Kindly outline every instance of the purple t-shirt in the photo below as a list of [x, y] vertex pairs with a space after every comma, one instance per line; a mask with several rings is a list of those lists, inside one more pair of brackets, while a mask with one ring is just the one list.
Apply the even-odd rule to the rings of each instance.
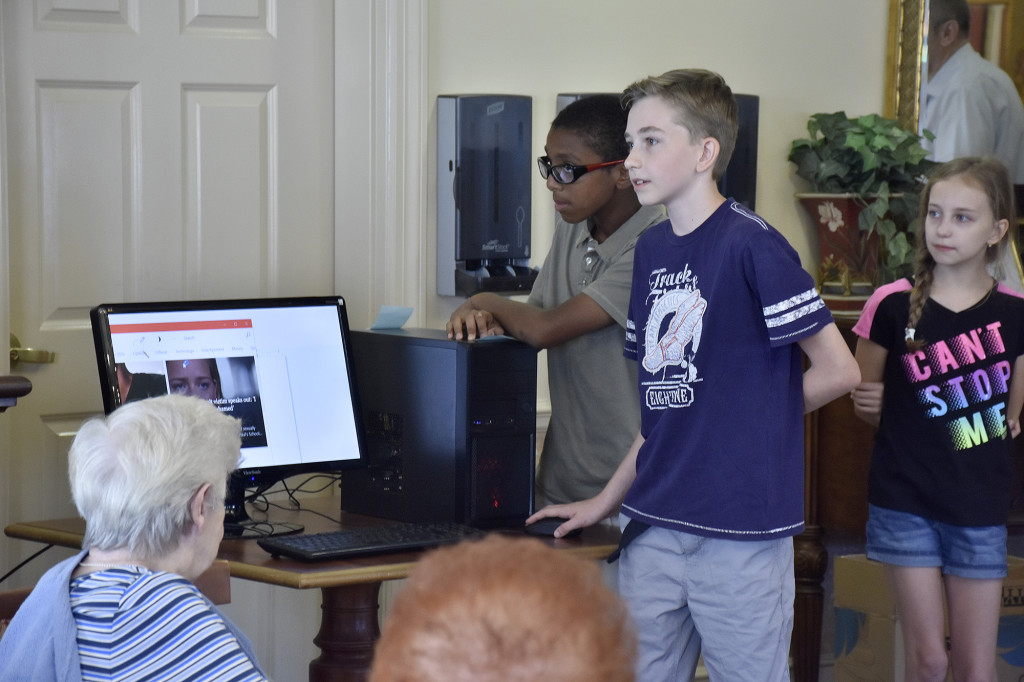
[[754, 540], [795, 535], [803, 530], [803, 422], [802, 355], [796, 342], [816, 333], [833, 321], [817, 292], [812, 277], [800, 267], [797, 253], [775, 229], [740, 204], [729, 199], [695, 231], [681, 237], [674, 234], [668, 221], [649, 228], [636, 245], [625, 355], [638, 360], [643, 445], [638, 455], [636, 480], [624, 500], [623, 513], [630, 518], [702, 536]]

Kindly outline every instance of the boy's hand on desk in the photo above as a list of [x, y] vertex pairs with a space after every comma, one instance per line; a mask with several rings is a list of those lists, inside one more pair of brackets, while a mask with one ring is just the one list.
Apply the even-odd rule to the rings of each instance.
[[572, 531], [596, 524], [611, 515], [598, 496], [584, 501], [567, 504], [555, 505], [549, 505], [536, 512], [526, 520], [526, 526], [542, 519], [556, 517], [568, 519], [554, 532], [554, 537], [562, 538]]
[[487, 336], [504, 334], [504, 330], [490, 312], [482, 310], [474, 310], [471, 303], [467, 301], [454, 312], [446, 325], [446, 329], [449, 339], [462, 340], [472, 340]]

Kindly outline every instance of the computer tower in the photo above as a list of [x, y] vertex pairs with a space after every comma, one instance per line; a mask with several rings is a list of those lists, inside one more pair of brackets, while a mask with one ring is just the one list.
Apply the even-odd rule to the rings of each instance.
[[738, 116], [739, 126], [735, 149], [725, 172], [719, 182], [719, 189], [724, 196], [734, 198], [752, 211], [756, 210], [755, 204], [756, 194], [758, 135], [759, 113], [759, 96], [746, 94], [734, 94], [738, 107]]
[[532, 98], [521, 95], [440, 95], [437, 99], [437, 294], [471, 296], [479, 291], [512, 292], [530, 290], [538, 272], [528, 265], [531, 254], [531, 179], [534, 172], [532, 130]]
[[584, 98], [596, 95], [610, 95], [620, 97], [622, 92], [606, 92], [602, 93], [596, 92], [583, 92], [581, 93], [558, 93], [556, 96], [556, 113], [560, 113], [565, 107], [574, 102]]
[[354, 367], [363, 410], [367, 467], [342, 474], [342, 510], [405, 521], [454, 521], [482, 527], [519, 526], [532, 511], [536, 440], [536, 351], [525, 344], [505, 337], [469, 342], [448, 340], [444, 331], [428, 329], [352, 331]]

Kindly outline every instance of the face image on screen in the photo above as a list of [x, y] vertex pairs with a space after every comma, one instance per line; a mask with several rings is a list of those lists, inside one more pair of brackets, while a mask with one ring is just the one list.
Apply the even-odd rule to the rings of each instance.
[[[362, 464], [362, 425], [350, 358], [347, 320], [343, 301], [337, 297], [322, 299], [264, 299], [244, 301], [102, 305], [93, 310], [93, 327], [106, 413], [127, 402], [172, 392], [204, 398], [241, 421], [242, 441], [240, 466], [229, 488], [263, 488], [294, 474], [337, 471]], [[266, 535], [275, 531], [257, 523], [252, 535]], [[235, 498], [228, 503], [238, 505], [244, 515], [244, 504]]]

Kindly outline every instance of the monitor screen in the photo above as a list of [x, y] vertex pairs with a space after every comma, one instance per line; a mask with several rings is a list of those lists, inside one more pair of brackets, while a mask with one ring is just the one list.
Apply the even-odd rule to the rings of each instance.
[[264, 488], [294, 474], [337, 471], [363, 464], [361, 412], [351, 363], [349, 333], [344, 302], [340, 297], [106, 304], [93, 308], [91, 316], [105, 411], [109, 414], [123, 403], [169, 392], [200, 396], [243, 422], [240, 466], [230, 481], [228, 535], [265, 535], [297, 529], [248, 523], [242, 496], [246, 488]]

